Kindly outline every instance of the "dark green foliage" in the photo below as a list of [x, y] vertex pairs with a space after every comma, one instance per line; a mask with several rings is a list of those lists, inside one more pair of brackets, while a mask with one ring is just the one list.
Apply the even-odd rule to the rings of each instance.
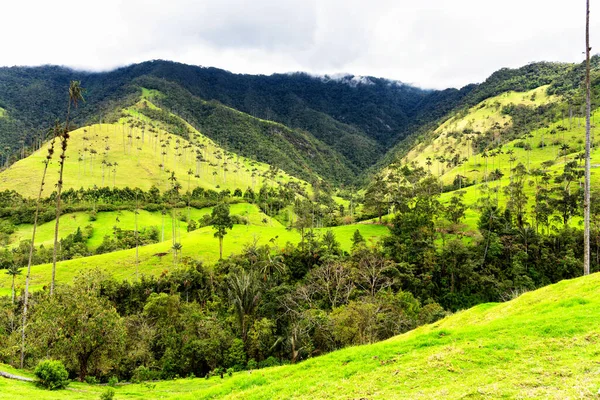
[[113, 400], [115, 395], [115, 391], [112, 387], [108, 387], [102, 394], [101, 393], [100, 400]]
[[43, 360], [38, 363], [34, 371], [34, 373], [37, 378], [40, 385], [50, 390], [64, 389], [69, 383], [67, 370], [61, 361], [55, 360]]

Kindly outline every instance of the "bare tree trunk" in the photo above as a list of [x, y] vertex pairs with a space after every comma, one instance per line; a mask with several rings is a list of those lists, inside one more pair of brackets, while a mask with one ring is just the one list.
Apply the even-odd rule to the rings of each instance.
[[23, 314], [22, 319], [21, 340], [20, 368], [24, 368], [25, 340], [25, 331], [27, 319], [28, 305], [29, 287], [31, 272], [31, 268], [35, 242], [40, 205], [40, 201], [45, 183], [45, 180], [49, 164], [53, 154], [57, 131], [55, 135], [51, 142], [44, 168], [40, 188], [36, 202], [36, 210], [34, 215], [34, 219], [31, 244], [29, 253], [27, 270], [23, 304]]
[[589, 0], [586, 0], [586, 132], [585, 155], [585, 186], [584, 209], [584, 275], [588, 275], [590, 272], [590, 190], [590, 132], [590, 118], [591, 110], [590, 87], [590, 56], [589, 33]]

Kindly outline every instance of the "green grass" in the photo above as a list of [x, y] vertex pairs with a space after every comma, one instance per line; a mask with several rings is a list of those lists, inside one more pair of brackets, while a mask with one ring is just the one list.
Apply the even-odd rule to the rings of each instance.
[[[90, 188], [94, 186], [137, 187], [147, 190], [155, 184], [162, 192], [170, 187], [167, 178], [171, 175], [166, 170], [174, 171], [183, 191], [200, 186], [208, 189], [217, 190], [241, 188], [243, 190], [251, 186], [256, 191], [264, 184], [274, 185], [294, 181], [304, 185], [304, 181], [294, 178], [282, 171], [272, 180], [263, 176], [270, 166], [230, 153], [225, 157], [223, 149], [211, 140], [189, 126], [197, 136], [197, 143], [204, 146], [201, 150], [203, 156], [206, 161], [201, 163], [198, 172], [199, 178], [195, 178], [196, 170], [195, 151], [200, 148], [195, 144], [186, 149], [182, 150], [189, 142], [162, 129], [159, 123], [157, 136], [146, 129], [144, 133], [138, 128], [131, 129], [124, 124], [125, 118], [117, 123], [113, 124], [98, 124], [81, 128], [73, 131], [68, 145], [64, 176], [64, 188]], [[47, 153], [47, 144], [28, 157], [15, 163], [0, 174], [0, 190], [11, 189], [29, 197], [36, 197], [43, 169], [43, 161]], [[54, 186], [58, 172], [57, 156], [49, 167], [45, 196]], [[148, 118], [136, 112], [138, 105], [124, 111], [128, 114], [149, 122]], [[112, 164], [118, 163], [114, 173], [112, 167], [103, 167], [102, 160]], [[165, 147], [167, 154], [163, 157], [161, 145], [166, 143], [169, 138], [169, 145]], [[87, 149], [94, 149], [97, 153], [93, 158]], [[179, 139], [179, 157], [175, 148]], [[148, 102], [148, 107], [155, 107], [152, 103]], [[126, 136], [132, 134], [131, 142]], [[192, 175], [187, 174], [191, 169]]]
[[[135, 249], [124, 250], [115, 252], [59, 262], [57, 266], [56, 278], [58, 282], [71, 282], [74, 276], [82, 270], [98, 267], [107, 271], [117, 279], [134, 279], [142, 274], [151, 275], [158, 275], [164, 271], [174, 268], [171, 253], [172, 242], [167, 240], [165, 242], [139, 247], [139, 265], [135, 264]], [[224, 238], [224, 256], [240, 253], [244, 246], [256, 239], [259, 244], [270, 244], [283, 248], [287, 242], [300, 243], [300, 234], [294, 230], [289, 230], [274, 221], [272, 226], [250, 225], [236, 225]], [[219, 253], [218, 242], [211, 227], [205, 227], [189, 233], [181, 231], [182, 257], [192, 257], [208, 265], [217, 261]], [[388, 233], [388, 228], [383, 225], [349, 225], [330, 228], [316, 229], [317, 234], [322, 234], [326, 229], [331, 229], [344, 250], [350, 250], [353, 232], [358, 229], [364, 238], [372, 244]], [[39, 290], [50, 282], [51, 264], [32, 266], [31, 284], [32, 290]], [[0, 274], [0, 295], [10, 295], [11, 279], [7, 274]], [[18, 291], [24, 287], [24, 274], [17, 278], [16, 285]], [[164, 256], [157, 256], [161, 253], [168, 253]], [[245, 205], [237, 205], [241, 208]]]
[[[115, 226], [125, 230], [133, 230], [135, 226], [135, 215], [133, 211], [116, 211], [114, 212], [98, 212], [96, 221], [90, 221], [89, 213], [80, 212], [62, 215], [59, 226], [59, 237], [63, 238], [70, 234], [75, 233], [78, 227], [83, 228], [89, 225], [93, 226], [93, 233], [87, 244], [92, 249], [96, 249], [102, 242], [105, 235], [112, 235]], [[245, 203], [239, 203], [230, 205], [230, 213], [248, 218], [250, 224], [259, 226], [282, 227], [281, 223], [261, 212], [256, 205]], [[138, 229], [155, 227], [161, 232], [163, 218], [161, 212], [151, 212], [140, 210], [138, 216]], [[54, 237], [54, 220], [38, 226], [36, 234], [36, 245], [52, 246]], [[18, 225], [16, 232], [10, 237], [10, 244], [14, 246], [22, 240], [30, 240], [33, 226], [29, 224]], [[212, 213], [212, 208], [195, 209], [190, 207], [189, 217], [196, 221], [203, 216]], [[165, 240], [170, 240], [172, 235], [172, 222], [171, 213], [167, 212], [164, 219], [165, 231]], [[180, 229], [186, 231], [187, 224], [177, 219]], [[188, 216], [188, 209], [183, 209], [176, 211], [180, 215]]]
[[[454, 147], [462, 157], [469, 156], [473, 151], [466, 149], [471, 143], [461, 139], [467, 136], [475, 137], [475, 134], [463, 135], [460, 140], [450, 136], [451, 132], [461, 132], [467, 128], [484, 133], [497, 123], [502, 127], [512, 124], [512, 117], [502, 114], [502, 107], [510, 104], [534, 106], [539, 106], [560, 100], [555, 96], [547, 96], [546, 91], [549, 86], [542, 86], [527, 92], [519, 92], [509, 91], [485, 100], [468, 110], [467, 115], [460, 115], [450, 118], [439, 126], [433, 133], [433, 139], [416, 146], [404, 157], [404, 161], [416, 162], [426, 168], [426, 159], [430, 157], [432, 161], [431, 170], [434, 173], [445, 170], [445, 166], [435, 160], [436, 156], [445, 155], [447, 147]], [[531, 99], [535, 95], [534, 101]]]
[[[600, 386], [600, 327], [600, 273], [585, 277], [566, 281], [524, 294], [509, 302], [497, 304], [483, 304], [407, 333], [376, 344], [344, 349], [294, 365], [237, 373], [232, 377], [204, 379], [182, 379], [157, 383], [150, 386], [129, 385], [116, 388], [116, 399], [154, 398], [175, 399], [290, 399], [442, 399], [597, 399]], [[19, 396], [44, 399], [76, 399], [97, 396], [100, 390], [97, 386], [73, 384], [74, 391], [47, 392], [37, 389], [33, 384], [0, 379], [0, 398]]]

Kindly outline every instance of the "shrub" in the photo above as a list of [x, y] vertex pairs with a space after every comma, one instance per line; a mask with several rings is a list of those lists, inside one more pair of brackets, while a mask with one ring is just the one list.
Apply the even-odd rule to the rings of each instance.
[[247, 364], [247, 368], [248, 370], [252, 370], [257, 369], [258, 365], [255, 359], [253, 358], [249, 360]]
[[132, 381], [138, 383], [152, 380], [156, 378], [156, 374], [148, 368], [142, 365], [142, 366], [137, 367], [134, 371], [132, 378]]
[[34, 373], [37, 378], [40, 385], [50, 390], [63, 389], [68, 385], [68, 372], [61, 361], [53, 360], [44, 360], [39, 362], [35, 369]]
[[114, 399], [115, 391], [112, 387], [110, 387], [100, 395], [100, 400], [112, 400]]
[[100, 383], [99, 382], [98, 380], [95, 376], [91, 375], [87, 375], [84, 380], [87, 384], [91, 384], [91, 385]]
[[271, 356], [264, 360], [259, 363], [260, 368], [265, 368], [269, 367], [278, 366], [280, 365], [280, 363], [278, 359], [272, 356]]
[[115, 387], [118, 383], [119, 381], [117, 377], [115, 376], [111, 376], [108, 381], [108, 386]]
[[91, 221], [92, 222], [97, 220], [97, 212], [95, 211], [91, 211], [89, 215], [89, 221]]
[[448, 314], [439, 304], [435, 303], [431, 303], [422, 307], [419, 313], [418, 318], [418, 322], [421, 326], [421, 324], [429, 324], [434, 322], [447, 316]]

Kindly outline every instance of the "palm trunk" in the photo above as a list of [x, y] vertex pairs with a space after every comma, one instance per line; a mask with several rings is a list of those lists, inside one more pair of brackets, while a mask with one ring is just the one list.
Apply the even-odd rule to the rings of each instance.
[[586, 132], [585, 155], [585, 183], [584, 206], [584, 275], [588, 275], [590, 272], [590, 189], [590, 119], [591, 110], [590, 87], [590, 55], [589, 32], [589, 0], [586, 0]]
[[60, 166], [59, 179], [57, 185], [56, 212], [56, 218], [54, 236], [53, 259], [52, 273], [50, 289], [50, 295], [52, 296], [54, 292], [56, 269], [59, 225], [59, 221], [61, 212], [61, 197], [63, 182], [64, 165], [66, 158], [66, 153], [69, 135], [69, 121], [71, 105], [71, 97], [69, 97], [65, 126], [63, 134], [60, 136], [61, 142], [61, 153], [59, 162]]
[[44, 168], [43, 174], [38, 195], [36, 202], [36, 210], [34, 215], [34, 219], [31, 244], [30, 245], [30, 249], [28, 261], [24, 297], [21, 337], [20, 369], [24, 367], [25, 339], [25, 330], [27, 318], [28, 306], [29, 283], [30, 281], [32, 260], [35, 243], [35, 239], [40, 206], [40, 202], [45, 182], [48, 166], [53, 153], [56, 137], [56, 131], [55, 136], [51, 142]]

